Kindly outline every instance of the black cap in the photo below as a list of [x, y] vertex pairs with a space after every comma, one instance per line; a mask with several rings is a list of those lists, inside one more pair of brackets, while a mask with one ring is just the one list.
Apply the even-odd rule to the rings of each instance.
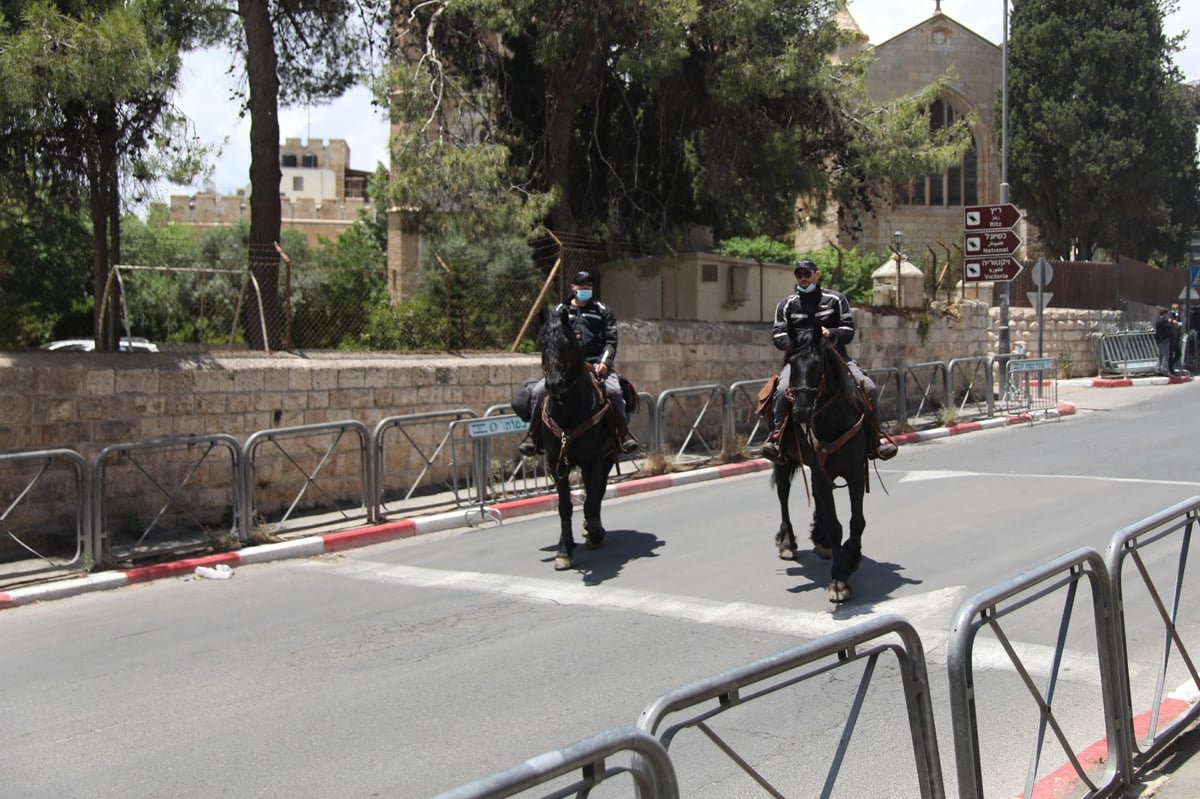
[[805, 270], [813, 272], [820, 270], [816, 263], [809, 259], [802, 259], [796, 263], [794, 269], [794, 274], [798, 276], [801, 271]]
[[573, 277], [571, 281], [572, 285], [589, 285], [593, 284], [593, 279], [591, 274], [586, 271], [578, 271]]

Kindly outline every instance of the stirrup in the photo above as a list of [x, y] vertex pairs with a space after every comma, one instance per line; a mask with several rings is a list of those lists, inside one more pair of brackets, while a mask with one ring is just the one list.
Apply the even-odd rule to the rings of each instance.
[[630, 433], [626, 432], [619, 440], [619, 444], [620, 448], [623, 453], [630, 453], [635, 451], [640, 448], [640, 444], [636, 438]]
[[896, 444], [890, 440], [886, 439], [879, 439], [876, 446], [875, 453], [875, 457], [880, 460], [889, 460], [898, 454], [898, 448]]

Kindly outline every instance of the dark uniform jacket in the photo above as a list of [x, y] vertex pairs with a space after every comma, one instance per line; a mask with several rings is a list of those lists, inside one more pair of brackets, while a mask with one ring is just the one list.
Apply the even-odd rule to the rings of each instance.
[[568, 309], [572, 327], [579, 336], [582, 352], [588, 361], [594, 363], [604, 363], [610, 371], [614, 370], [618, 339], [616, 317], [612, 309], [594, 298], [581, 307], [569, 302], [561, 304], [553, 311], [557, 315], [564, 306]]
[[797, 292], [781, 300], [777, 307], [772, 332], [772, 341], [779, 350], [787, 350], [792, 346], [789, 330], [789, 322], [792, 330], [813, 326], [815, 322], [830, 330], [838, 352], [845, 360], [849, 360], [845, 346], [853, 341], [855, 333], [855, 326], [848, 299], [838, 291], [819, 287], [809, 294]]

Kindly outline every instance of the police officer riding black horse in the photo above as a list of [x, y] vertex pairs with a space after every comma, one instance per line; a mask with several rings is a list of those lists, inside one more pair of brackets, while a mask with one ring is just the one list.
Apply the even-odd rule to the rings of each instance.
[[[604, 387], [610, 406], [619, 446], [622, 452], [629, 453], [638, 449], [639, 443], [629, 430], [627, 410], [619, 376], [615, 369], [615, 360], [618, 338], [616, 317], [612, 309], [595, 298], [593, 277], [589, 272], [579, 271], [572, 278], [570, 299], [555, 308], [553, 313], [557, 316], [565, 309], [591, 370]], [[542, 439], [543, 429], [540, 407], [546, 393], [544, 376], [531, 389], [531, 414], [529, 431], [519, 445], [520, 452], [527, 457], [544, 451]]]

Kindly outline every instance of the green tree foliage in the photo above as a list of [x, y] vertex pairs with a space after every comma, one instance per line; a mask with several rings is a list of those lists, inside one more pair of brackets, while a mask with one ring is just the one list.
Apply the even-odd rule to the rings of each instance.
[[[842, 67], [830, 61], [841, 34], [834, 23], [835, 0], [618, 0], [602, 4], [578, 0], [476, 0], [421, 2], [404, 3], [406, 25], [397, 53], [412, 75], [400, 83], [401, 121], [435, 118], [431, 109], [449, 109], [509, 152], [492, 151], [495, 173], [506, 156], [510, 186], [552, 197], [549, 224], [553, 229], [652, 244], [681, 240], [689, 225], [708, 225], [720, 237], [787, 234], [796, 224], [796, 197], [808, 197], [812, 213], [820, 214], [831, 198], [845, 206], [848, 218], [869, 207], [881, 178], [938, 171], [960, 156], [966, 142], [965, 124], [932, 143], [924, 114], [929, 98], [905, 98], [879, 107], [866, 101], [864, 58]], [[439, 207], [467, 208], [471, 192], [464, 188]], [[398, 204], [415, 193], [399, 192]], [[448, 156], [442, 162], [460, 169]]]
[[[101, 306], [112, 265], [120, 261], [121, 175], [150, 179], [159, 168], [188, 166], [172, 160], [171, 151], [156, 151], [178, 120], [171, 113], [169, 99], [178, 75], [177, 43], [191, 39], [202, 26], [189, 5], [152, 0], [61, 2], [9, 0], [0, 7], [0, 185], [6, 214], [61, 221], [39, 231], [40, 249], [51, 252], [61, 244], [50, 237], [70, 223], [71, 213], [49, 214], [44, 203], [60, 203], [63, 208], [86, 207], [90, 223], [93, 309]], [[113, 295], [107, 305], [106, 318], [95, 320], [94, 334], [102, 348], [115, 349], [120, 296]], [[4, 253], [14, 271], [31, 268], [33, 262], [17, 260]], [[188, 152], [185, 142], [175, 154]]]
[[1179, 44], [1163, 34], [1163, 14], [1174, 7], [1173, 0], [1024, 0], [1013, 7], [1009, 68], [1009, 176], [1013, 201], [1026, 208], [1052, 255], [1090, 260], [1099, 252], [1122, 253], [1146, 260], [1157, 254], [1182, 252], [1188, 229], [1196, 226], [1198, 181], [1196, 139], [1198, 110], [1171, 59]]
[[767, 236], [759, 236], [754, 238], [736, 237], [722, 241], [715, 249], [716, 253], [732, 257], [748, 258], [765, 263], [788, 264], [794, 263], [797, 259], [794, 247], [789, 243]]
[[[386, 23], [388, 4], [379, 0], [238, 0], [225, 29], [226, 41], [239, 57], [247, 87], [246, 108], [250, 118], [250, 149], [251, 219], [248, 263], [262, 290], [268, 340], [262, 340], [260, 320], [255, 311], [247, 310], [243, 318], [247, 340], [253, 348], [281, 348], [286, 321], [278, 282], [279, 258], [274, 247], [280, 238], [281, 218], [278, 194], [281, 177], [278, 106], [299, 102], [316, 103], [338, 97], [368, 74], [376, 34]], [[208, 9], [223, 9], [227, 6], [207, 2]]]

